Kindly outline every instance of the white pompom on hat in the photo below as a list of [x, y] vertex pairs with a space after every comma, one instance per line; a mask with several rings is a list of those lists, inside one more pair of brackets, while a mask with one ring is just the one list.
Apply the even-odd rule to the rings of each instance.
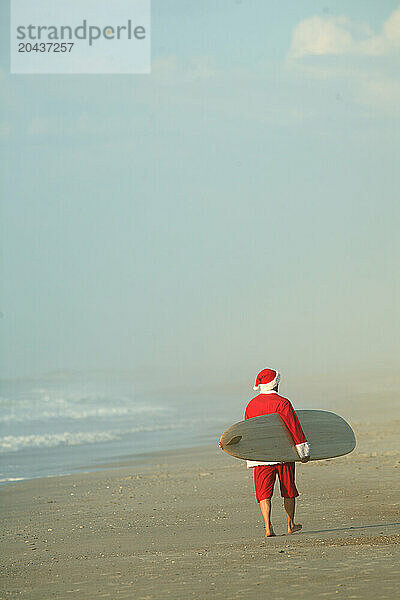
[[264, 390], [272, 390], [279, 383], [280, 379], [280, 375], [277, 371], [270, 369], [264, 369], [259, 372], [256, 378], [255, 383], [253, 387], [254, 391], [258, 390], [259, 386], [263, 385]]

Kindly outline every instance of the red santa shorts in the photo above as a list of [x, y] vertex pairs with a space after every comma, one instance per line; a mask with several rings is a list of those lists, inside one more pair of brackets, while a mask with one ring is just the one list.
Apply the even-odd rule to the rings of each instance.
[[295, 462], [291, 462], [287, 463], [272, 465], [266, 465], [253, 467], [255, 488], [257, 502], [266, 499], [272, 498], [276, 476], [277, 474], [279, 476], [281, 496], [284, 498], [296, 498], [299, 494], [295, 484]]

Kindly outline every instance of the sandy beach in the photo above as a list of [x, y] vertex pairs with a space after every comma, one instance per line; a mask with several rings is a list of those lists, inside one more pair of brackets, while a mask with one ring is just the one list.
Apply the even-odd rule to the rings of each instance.
[[395, 598], [400, 584], [399, 486], [400, 446], [398, 438], [399, 422], [388, 421], [381, 415], [379, 421], [352, 422], [358, 441], [357, 449], [349, 456], [297, 466], [297, 482], [301, 494], [297, 504], [297, 520], [303, 524], [303, 531], [291, 536], [285, 535], [285, 518], [277, 487], [273, 498], [272, 519], [278, 537], [265, 540], [261, 516], [254, 498], [252, 475], [243, 462], [229, 457], [213, 446], [178, 452], [159, 453], [119, 465], [114, 469], [9, 484], [1, 489], [2, 517], [1, 599], [17, 598], [42, 600], [53, 599], [131, 598], [136, 600], [174, 598], [260, 598], [265, 594], [274, 599], [289, 598]]

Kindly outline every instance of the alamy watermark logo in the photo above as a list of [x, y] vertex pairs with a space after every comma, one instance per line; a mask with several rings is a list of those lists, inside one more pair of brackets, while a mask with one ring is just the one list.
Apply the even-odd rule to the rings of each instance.
[[151, 62], [150, 43], [150, 0], [11, 0], [11, 73], [22, 74], [127, 73], [150, 73]]

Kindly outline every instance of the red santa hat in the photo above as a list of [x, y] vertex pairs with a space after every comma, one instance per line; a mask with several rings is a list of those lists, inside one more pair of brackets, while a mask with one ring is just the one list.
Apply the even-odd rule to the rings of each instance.
[[256, 391], [259, 387], [261, 383], [265, 390], [272, 390], [279, 383], [280, 379], [280, 375], [277, 371], [270, 369], [262, 369], [258, 374], [255, 381], [255, 385], [252, 387]]

